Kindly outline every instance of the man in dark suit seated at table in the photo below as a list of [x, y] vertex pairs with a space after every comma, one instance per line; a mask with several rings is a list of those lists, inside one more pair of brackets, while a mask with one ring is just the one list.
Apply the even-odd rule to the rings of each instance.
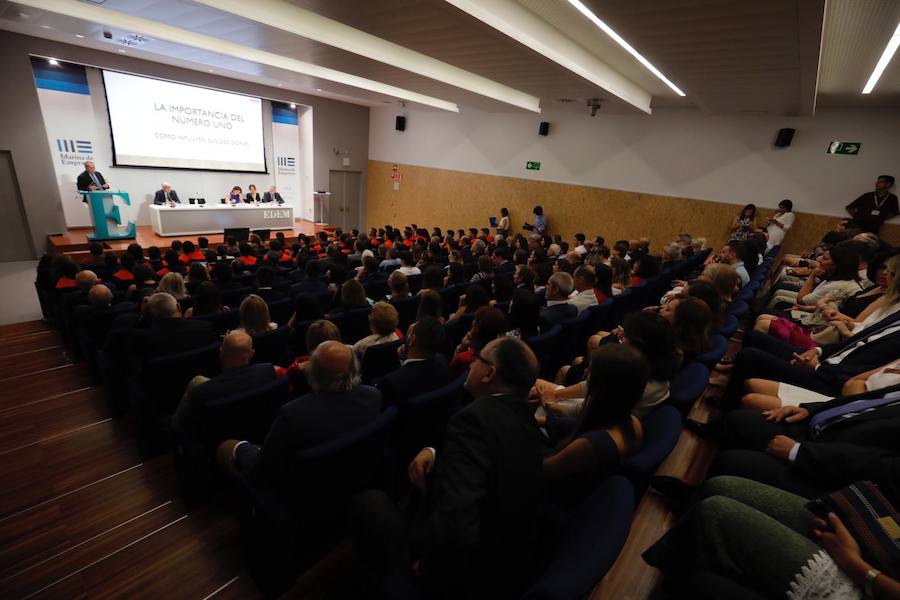
[[[537, 517], [542, 501], [542, 472], [544, 440], [535, 423], [527, 398], [538, 374], [536, 355], [521, 341], [511, 337], [503, 337], [486, 344], [471, 367], [465, 387], [476, 399], [451, 417], [442, 449], [423, 448], [408, 468], [413, 486], [425, 492], [427, 475], [434, 471], [434, 485], [427, 490], [430, 511], [423, 521], [410, 524], [388, 495], [372, 489], [357, 497], [351, 512], [351, 535], [357, 556], [375, 573], [388, 597], [518, 598], [531, 577], [537, 549]], [[410, 540], [424, 538], [423, 554], [414, 557]]]
[[169, 182], [163, 182], [160, 190], [155, 191], [154, 202], [153, 200], [154, 205], [163, 205], [172, 206], [176, 204], [180, 204], [180, 201], [175, 191]]
[[429, 317], [412, 324], [408, 329], [405, 345], [400, 348], [402, 367], [385, 375], [377, 385], [381, 391], [386, 404], [401, 405], [412, 397], [433, 391], [449, 383], [453, 376], [448, 367], [447, 361], [441, 353], [445, 345], [445, 337], [443, 326], [437, 319]]
[[133, 363], [139, 368], [151, 359], [193, 350], [217, 341], [218, 337], [212, 324], [202, 319], [184, 319], [178, 304], [174, 297], [167, 293], [161, 292], [153, 295], [148, 299], [147, 310], [152, 322], [148, 328], [134, 331], [129, 342], [129, 354]]
[[268, 190], [263, 196], [262, 202], [265, 203], [275, 202], [279, 205], [283, 204], [284, 200], [279, 192], [277, 192], [275, 185], [270, 186]]
[[548, 281], [545, 294], [547, 306], [539, 312], [539, 329], [541, 333], [546, 333], [555, 325], [577, 316], [578, 312], [576, 306], [567, 301], [574, 288], [574, 281], [572, 275], [562, 271], [553, 274]]
[[726, 446], [711, 470], [716, 475], [734, 475], [752, 479], [808, 497], [818, 496], [861, 480], [885, 481], [900, 468], [900, 384], [851, 396], [837, 397], [830, 401], [783, 407], [765, 414], [752, 410], [735, 410], [727, 414], [722, 439]]
[[326, 443], [367, 425], [378, 417], [382, 406], [381, 395], [376, 388], [359, 384], [360, 372], [356, 355], [349, 346], [337, 341], [325, 341], [313, 351], [306, 371], [309, 384], [313, 391], [282, 406], [261, 447], [246, 441], [226, 440], [218, 448], [218, 460], [220, 467], [227, 471], [236, 468], [256, 483], [278, 487], [279, 483], [287, 480], [286, 474], [298, 452]]
[[[101, 173], [97, 171], [93, 161], [85, 161], [84, 166], [85, 170], [79, 174], [76, 180], [76, 187], [78, 191], [97, 191], [109, 189], [109, 185]], [[83, 196], [83, 202], [87, 203], [87, 196]]]
[[252, 390], [273, 381], [276, 377], [275, 368], [269, 363], [250, 364], [254, 355], [253, 340], [251, 336], [241, 331], [233, 331], [224, 338], [220, 352], [222, 372], [211, 379], [201, 375], [195, 376], [188, 384], [181, 400], [173, 416], [172, 424], [175, 432], [181, 435], [198, 436], [197, 409], [212, 401], [228, 397], [240, 392]]

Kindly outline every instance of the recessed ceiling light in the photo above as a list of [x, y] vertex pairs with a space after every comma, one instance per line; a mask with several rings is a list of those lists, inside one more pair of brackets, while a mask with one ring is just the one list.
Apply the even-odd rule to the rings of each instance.
[[53, 58], [49, 58], [48, 61], [49, 64], [53, 66], [57, 66], [59, 65], [59, 61], [57, 59]]
[[121, 48], [117, 50], [119, 51], [118, 52], [122, 53], [126, 53], [126, 50]]
[[210, 73], [214, 73], [214, 70], [212, 69], [208, 69], [209, 74]]
[[662, 81], [678, 95], [684, 97], [686, 94], [667, 78], [653, 65], [592, 11], [579, 0], [568, 0], [570, 4], [590, 20], [630, 54], [659, 79]]
[[322, 92], [323, 91], [322, 88], [316, 88], [317, 93], [318, 92]]
[[47, 25], [40, 25], [41, 28], [49, 30], [55, 29], [51, 26]]
[[900, 22], [888, 42], [883, 52], [861, 94], [869, 94], [877, 83], [885, 69], [900, 45]]
[[85, 38], [85, 36], [81, 34], [75, 34], [75, 37], [80, 39]]
[[290, 103], [290, 108], [292, 109], [296, 109], [296, 104], [294, 103]]
[[283, 84], [279, 83], [278, 82], [277, 87], [283, 87]]
[[24, 12], [20, 11], [19, 13], [18, 11], [18, 16], [23, 19], [27, 19], [31, 17], [32, 15], [26, 12]]
[[331, 81], [376, 93], [452, 112], [460, 112], [456, 103], [370, 79], [270, 52], [248, 47], [216, 36], [201, 34], [182, 28], [104, 8], [88, 2], [74, 2], [70, 0], [16, 0], [17, 4], [98, 24], [114, 29], [137, 32], [150, 38], [188, 46], [302, 75], [319, 80]]
[[200, 4], [222, 11], [374, 60], [502, 102], [534, 112], [540, 113], [540, 99], [534, 96], [482, 76], [365, 32], [291, 3], [274, 0], [196, 0]]

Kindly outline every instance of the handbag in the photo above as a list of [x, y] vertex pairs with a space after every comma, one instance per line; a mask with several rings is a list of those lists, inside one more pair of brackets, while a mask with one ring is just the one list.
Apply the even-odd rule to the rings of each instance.
[[896, 580], [900, 574], [900, 515], [874, 482], [860, 481], [829, 494], [812, 500], [805, 506], [811, 512], [823, 518], [830, 512], [836, 513], [859, 546], [865, 560]]

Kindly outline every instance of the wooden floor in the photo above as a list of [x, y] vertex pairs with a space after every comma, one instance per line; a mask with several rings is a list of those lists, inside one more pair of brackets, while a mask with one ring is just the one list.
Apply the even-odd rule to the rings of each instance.
[[[94, 232], [92, 227], [68, 229], [64, 234], [47, 237], [48, 249], [57, 254], [68, 254], [77, 256], [87, 253], [90, 242], [86, 236]], [[125, 250], [130, 243], [136, 242], [145, 248], [152, 246], [167, 248], [175, 238], [182, 241], [189, 240], [196, 244], [198, 236], [175, 236], [165, 237], [157, 235], [149, 225], [137, 226], [135, 239], [103, 242], [106, 251], [121, 252]], [[333, 231], [333, 226], [316, 224], [310, 221], [302, 220], [296, 220], [292, 230], [284, 230], [286, 238], [290, 243], [300, 234], [311, 236], [320, 231]], [[224, 242], [224, 234], [210, 234], [205, 236], [213, 247]]]
[[214, 504], [188, 512], [178, 499], [171, 453], [145, 462], [137, 455], [131, 425], [123, 418], [110, 419], [101, 390], [92, 386], [83, 366], [69, 362], [57, 333], [38, 321], [0, 326], [0, 555], [0, 598], [259, 598], [259, 593], [243, 568], [239, 550], [237, 522]]

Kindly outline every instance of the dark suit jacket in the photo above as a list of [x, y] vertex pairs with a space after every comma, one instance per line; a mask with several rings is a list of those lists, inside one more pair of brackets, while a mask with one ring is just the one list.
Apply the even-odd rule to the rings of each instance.
[[254, 450], [239, 448], [238, 463], [254, 482], [278, 487], [279, 482], [290, 478], [284, 477], [298, 452], [323, 444], [365, 426], [378, 417], [382, 406], [381, 395], [378, 390], [369, 386], [360, 386], [349, 392], [337, 393], [311, 393], [296, 399], [282, 406], [267, 436], [260, 452], [254, 456]]
[[541, 310], [539, 314], [539, 329], [541, 333], [545, 333], [550, 330], [553, 326], [567, 320], [577, 316], [577, 309], [573, 304], [567, 303], [562, 303], [547, 307]]
[[318, 279], [306, 279], [291, 286], [290, 291], [292, 297], [305, 293], [315, 296], [328, 292], [328, 287], [325, 283]]
[[[729, 444], [763, 451], [773, 436], [783, 434], [800, 442], [800, 448], [792, 468], [803, 477], [821, 484], [830, 489], [836, 489], [859, 480], [871, 480], [882, 485], [890, 485], [900, 489], [900, 424], [900, 405], [887, 405], [832, 424], [816, 438], [809, 428], [809, 421], [793, 424], [766, 422], [757, 411], [745, 410], [731, 411], [726, 418]], [[900, 391], [900, 384], [891, 387], [852, 396], [838, 397], [826, 402], [804, 404], [812, 416], [819, 412], [862, 399], [882, 398], [888, 393]]]
[[542, 501], [542, 468], [544, 441], [533, 419], [533, 411], [524, 399], [511, 396], [491, 396], [476, 400], [454, 415], [449, 423], [444, 446], [437, 454], [434, 497], [435, 505], [430, 521], [422, 568], [428, 587], [449, 598], [497, 598], [518, 597], [529, 576], [536, 548], [536, 517]]
[[830, 364], [824, 361], [830, 357], [840, 353], [859, 341], [863, 341], [900, 322], [900, 310], [871, 326], [841, 343], [822, 346], [821, 364], [816, 372], [822, 379], [830, 383], [841, 383], [858, 374], [883, 366], [900, 355], [900, 332], [896, 332], [867, 343], [854, 351], [837, 365]]
[[267, 362], [234, 368], [225, 369], [218, 375], [195, 387], [191, 391], [189, 402], [179, 406], [173, 419], [173, 428], [182, 435], [198, 436], [200, 431], [200, 422], [198, 418], [198, 413], [202, 407], [214, 401], [233, 396], [237, 393], [256, 389], [274, 380], [276, 376], [273, 366]]
[[515, 264], [510, 261], [507, 261], [495, 267], [495, 273], [505, 275], [512, 278], [515, 273]]
[[[269, 191], [264, 193], [262, 202], [268, 203], [273, 201], [272, 195]], [[275, 192], [274, 197], [274, 201], [280, 204], [284, 203], [284, 200], [279, 192]]]
[[212, 324], [204, 320], [194, 319], [168, 318], [166, 319], [155, 319], [147, 329], [138, 330], [133, 333], [129, 345], [129, 354], [139, 366], [154, 358], [181, 353], [207, 345], [217, 341], [218, 337]]
[[449, 383], [456, 374], [450, 372], [446, 359], [439, 354], [427, 359], [407, 363], [400, 368], [384, 376], [380, 381], [377, 386], [381, 391], [386, 405], [401, 405], [414, 396], [424, 394], [435, 390]]
[[[166, 203], [165, 197], [165, 193], [162, 189], [155, 191], [154, 202], [153, 200], [154, 205], [162, 205]], [[176, 203], [180, 203], [180, 201], [175, 190], [171, 189], [169, 194], [172, 201]]]
[[[90, 175], [87, 171], [84, 171], [78, 175], [76, 183], [77, 190], [82, 191], [88, 191], [93, 183], [93, 181]], [[104, 178], [99, 171], [95, 171], [95, 175], [102, 185], [106, 183]]]
[[252, 203], [257, 201], [261, 201], [261, 197], [259, 193], [253, 194], [252, 194], [248, 192], [245, 196], [244, 198], [244, 202], [247, 203]]
[[261, 297], [266, 303], [270, 303], [279, 300], [281, 300], [287, 297], [285, 293], [281, 291], [270, 288], [264, 289], [260, 288], [255, 291], [255, 294]]

